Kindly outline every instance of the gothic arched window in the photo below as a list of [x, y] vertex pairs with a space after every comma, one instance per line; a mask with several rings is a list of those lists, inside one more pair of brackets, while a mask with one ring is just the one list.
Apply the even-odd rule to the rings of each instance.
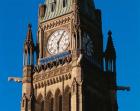
[[59, 89], [57, 91], [56, 89], [55, 98], [55, 105], [56, 107], [55, 111], [62, 111], [62, 96]]
[[59, 108], [59, 111], [62, 111], [62, 95], [59, 95], [59, 106], [58, 104]]
[[44, 101], [42, 101], [41, 104], [41, 111], [44, 111]]
[[54, 111], [54, 99], [51, 92], [50, 91], [47, 95], [46, 102], [46, 111]]
[[63, 7], [66, 7], [68, 2], [68, 0], [63, 0]]
[[44, 111], [44, 100], [42, 94], [39, 94], [37, 98], [37, 103], [38, 111]]
[[71, 90], [69, 86], [68, 85], [65, 89], [64, 94], [64, 102], [65, 100], [64, 105], [64, 110], [67, 111], [71, 111]]
[[50, 101], [49, 107], [49, 111], [53, 111], [53, 110], [54, 104], [53, 106], [54, 102], [53, 98], [51, 98]]

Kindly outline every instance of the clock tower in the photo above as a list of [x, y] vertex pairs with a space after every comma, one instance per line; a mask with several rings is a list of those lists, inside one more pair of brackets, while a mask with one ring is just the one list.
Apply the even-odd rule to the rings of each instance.
[[[110, 30], [108, 34], [108, 39], [107, 46], [105, 51], [103, 51], [103, 41], [102, 28], [101, 11], [95, 8], [94, 1], [92, 0], [47, 0], [39, 6], [38, 17], [38, 26], [36, 47], [33, 43], [32, 38], [30, 34], [30, 41], [27, 36], [26, 43], [24, 47], [24, 53], [26, 60], [24, 66], [24, 76], [25, 82], [23, 82], [23, 95], [22, 103], [21, 107], [22, 111], [118, 111], [118, 108], [116, 94], [116, 54], [112, 39], [112, 34]], [[33, 55], [36, 51], [36, 64], [33, 64]], [[31, 34], [31, 25], [29, 25], [29, 31]]]

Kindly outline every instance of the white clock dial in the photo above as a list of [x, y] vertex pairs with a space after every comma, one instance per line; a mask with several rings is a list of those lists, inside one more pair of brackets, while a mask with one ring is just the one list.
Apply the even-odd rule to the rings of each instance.
[[93, 49], [93, 43], [88, 33], [84, 33], [83, 42], [84, 53], [89, 56], [92, 56], [94, 54]]
[[60, 53], [66, 50], [69, 44], [70, 40], [70, 38], [68, 32], [64, 30], [58, 30], [56, 31], [52, 34], [48, 40], [47, 48], [49, 52], [49, 53], [54, 55], [55, 54]]

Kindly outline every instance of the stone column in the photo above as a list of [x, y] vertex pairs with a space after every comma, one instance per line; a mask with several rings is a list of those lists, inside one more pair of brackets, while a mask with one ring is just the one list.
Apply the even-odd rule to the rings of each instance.
[[72, 65], [72, 87], [71, 91], [72, 89], [71, 94], [71, 111], [82, 111], [82, 104], [83, 106], [82, 101], [82, 73], [81, 69], [80, 62], [78, 62], [80, 56], [80, 52], [75, 51], [73, 52]]

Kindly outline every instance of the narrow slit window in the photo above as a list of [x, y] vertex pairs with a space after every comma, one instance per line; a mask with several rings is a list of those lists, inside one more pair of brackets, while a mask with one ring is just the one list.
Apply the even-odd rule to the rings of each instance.
[[59, 95], [59, 111], [62, 111], [62, 97], [63, 96]]
[[54, 102], [53, 98], [51, 98], [50, 105], [50, 111], [53, 111], [53, 106]]
[[25, 101], [23, 99], [22, 103], [22, 107], [26, 106], [24, 105], [25, 103], [24, 104]]
[[54, 105], [53, 107], [54, 102], [53, 98], [50, 98], [49, 101], [48, 111], [53, 111], [53, 109]]
[[44, 111], [44, 101], [42, 101], [41, 104], [41, 111]]
[[69, 93], [69, 99], [68, 97], [69, 101], [69, 111], [71, 111], [71, 93]]
[[67, 6], [67, 0], [63, 0], [63, 8]]
[[54, 11], [56, 7], [56, 0], [53, 0], [50, 4], [51, 12], [55, 12]]

